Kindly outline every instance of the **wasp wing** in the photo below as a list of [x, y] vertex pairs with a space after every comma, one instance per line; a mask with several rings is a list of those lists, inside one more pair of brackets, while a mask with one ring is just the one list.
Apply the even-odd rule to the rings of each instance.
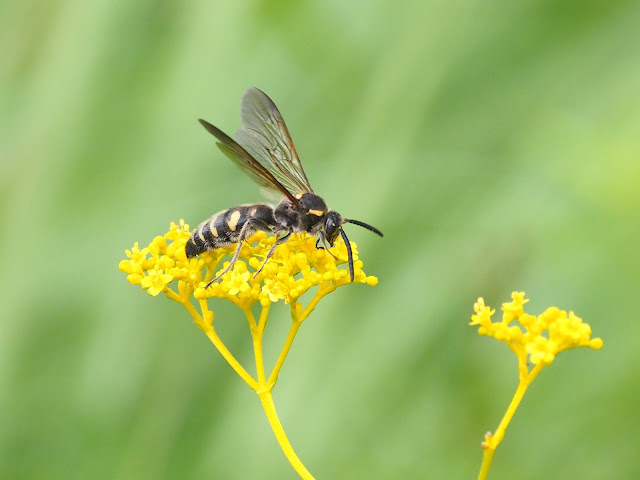
[[236, 133], [236, 139], [239, 144], [256, 159], [291, 193], [295, 194], [303, 192], [313, 193], [284, 120], [274, 103], [267, 95], [257, 88], [250, 88], [244, 93], [241, 104], [240, 115], [243, 128]]
[[210, 133], [220, 141], [217, 144], [220, 150], [231, 160], [250, 176], [254, 181], [260, 185], [277, 191], [291, 200], [295, 205], [299, 205], [299, 201], [292, 194], [289, 190], [278, 181], [271, 172], [260, 163], [240, 145], [223, 132], [205, 120], [200, 119], [199, 121], [205, 128]]

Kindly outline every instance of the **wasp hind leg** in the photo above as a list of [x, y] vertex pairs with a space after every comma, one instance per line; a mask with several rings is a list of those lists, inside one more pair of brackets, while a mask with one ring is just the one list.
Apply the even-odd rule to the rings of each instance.
[[263, 269], [267, 262], [273, 254], [275, 251], [276, 247], [288, 239], [292, 232], [288, 232], [286, 235], [276, 240], [276, 241], [267, 254], [263, 262], [257, 271], [254, 273], [253, 278], [255, 278]]
[[257, 227], [262, 230], [271, 231], [271, 228], [262, 221], [249, 219], [245, 222], [239, 235], [237, 247], [231, 260], [225, 269], [206, 284], [205, 289], [209, 288], [214, 283], [227, 273], [235, 264], [237, 261], [243, 244], [250, 235], [255, 231], [251, 229], [252, 223], [254, 228]]

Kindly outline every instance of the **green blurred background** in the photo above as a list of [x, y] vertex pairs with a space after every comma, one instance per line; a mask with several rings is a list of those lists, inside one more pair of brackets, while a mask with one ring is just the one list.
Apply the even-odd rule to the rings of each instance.
[[[326, 297], [301, 330], [274, 391], [276, 406], [295, 450], [317, 479], [469, 479], [478, 476], [483, 433], [496, 428], [517, 383], [515, 358], [503, 344], [480, 336], [467, 323], [477, 296], [496, 308], [515, 290], [527, 291], [531, 314], [552, 305], [576, 311], [606, 343], [603, 351], [575, 350], [564, 354], [533, 383], [495, 458], [491, 479], [640, 478], [639, 339], [640, 131], [640, 5], [636, 2], [323, 1], [305, 2], [27, 1], [0, 5], [0, 190], [1, 194], [0, 477], [8, 479], [297, 479], [278, 447], [255, 395], [232, 371], [179, 305], [131, 286], [116, 266], [135, 240], [146, 244], [181, 217], [193, 226], [217, 210], [261, 199], [257, 187], [222, 155], [195, 119], [202, 116], [231, 134], [239, 127], [238, 104], [246, 87], [258, 86], [272, 97], [285, 117], [314, 187], [339, 212], [374, 224], [386, 233], [383, 240], [357, 227], [347, 227], [368, 272], [380, 278], [377, 288], [354, 285]], [[216, 324], [232, 351], [250, 368], [252, 356], [246, 322], [227, 304], [216, 304]], [[267, 355], [273, 359], [289, 325], [287, 311], [276, 308], [271, 317]]]

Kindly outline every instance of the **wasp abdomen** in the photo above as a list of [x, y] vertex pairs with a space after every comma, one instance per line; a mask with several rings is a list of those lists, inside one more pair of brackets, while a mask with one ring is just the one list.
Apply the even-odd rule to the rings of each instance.
[[185, 246], [185, 250], [187, 258], [209, 251], [234, 244], [244, 240], [249, 236], [259, 230], [270, 231], [276, 225], [272, 206], [267, 204], [249, 204], [235, 207], [219, 212], [203, 222], [193, 231]]

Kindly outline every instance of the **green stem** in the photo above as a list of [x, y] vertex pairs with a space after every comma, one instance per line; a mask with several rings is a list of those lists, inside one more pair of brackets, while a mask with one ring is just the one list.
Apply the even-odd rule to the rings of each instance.
[[272, 371], [267, 382], [268, 388], [273, 388], [277, 380], [279, 373], [284, 362], [288, 354], [297, 333], [301, 325], [298, 321], [293, 320], [287, 337], [284, 344], [280, 354]]
[[496, 449], [503, 439], [507, 428], [515, 413], [528, 387], [540, 372], [545, 364], [538, 364], [525, 376], [521, 376], [518, 386], [504, 416], [501, 421], [495, 433], [496, 434], [487, 434], [483, 443], [484, 454], [478, 480], [486, 480], [489, 472]]
[[277, 415], [273, 401], [272, 395], [270, 390], [266, 390], [259, 393], [259, 397], [270, 425], [273, 431], [278, 443], [289, 462], [303, 480], [314, 480], [314, 478], [302, 463], [295, 453], [286, 435]]
[[170, 289], [167, 289], [166, 293], [169, 298], [183, 305], [193, 318], [195, 323], [207, 336], [227, 362], [242, 379], [256, 392], [259, 388], [258, 383], [242, 366], [235, 358], [227, 348], [215, 331], [212, 325], [205, 322], [203, 318], [195, 309], [189, 300], [183, 301], [181, 297]]
[[272, 389], [278, 377], [280, 371], [289, 352], [293, 342], [302, 323], [315, 308], [318, 302], [328, 293], [336, 289], [331, 285], [325, 289], [320, 288], [314, 297], [309, 303], [305, 309], [299, 312], [298, 308], [299, 304], [295, 300], [291, 301], [290, 307], [291, 311], [292, 323], [288, 334], [280, 354], [272, 371], [267, 382], [268, 387]]
[[254, 319], [254, 324], [255, 326], [251, 328], [252, 339], [253, 341], [254, 355], [256, 366], [256, 372], [260, 391], [264, 390], [265, 385], [266, 381], [265, 374], [262, 346], [263, 339], [262, 332], [255, 323]]

